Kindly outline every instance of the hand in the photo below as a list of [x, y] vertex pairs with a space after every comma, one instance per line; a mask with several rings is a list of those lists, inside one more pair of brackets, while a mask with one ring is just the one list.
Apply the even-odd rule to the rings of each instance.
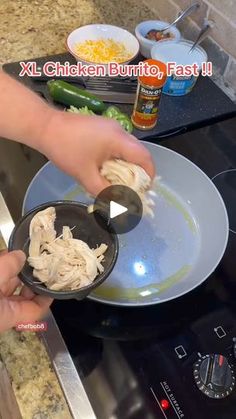
[[0, 70], [0, 94], [1, 98], [0, 105], [0, 136], [21, 142], [43, 153], [61, 169], [82, 183], [85, 188], [93, 195], [97, 194], [109, 184], [100, 175], [99, 171], [102, 165], [107, 159], [120, 158], [143, 167], [153, 179], [155, 171], [150, 152], [134, 137], [127, 134], [117, 122], [100, 116], [90, 116], [78, 115], [56, 110], [43, 101], [40, 97]]
[[114, 158], [120, 158], [129, 162], [134, 163], [143, 167], [152, 179], [155, 174], [155, 170], [151, 155], [147, 149], [133, 136], [126, 133], [117, 122], [100, 116], [87, 116], [70, 114], [57, 111], [53, 111], [52, 116], [42, 136], [40, 148], [43, 153], [61, 169], [82, 183], [86, 190], [94, 196], [110, 184], [100, 175], [99, 171], [102, 165], [106, 160]]
[[26, 322], [33, 322], [45, 315], [52, 301], [50, 298], [42, 296], [35, 296], [27, 287], [23, 286], [20, 295], [13, 295], [14, 292], [21, 283], [17, 275], [21, 270], [25, 261], [25, 254], [21, 251], [14, 251], [9, 253], [4, 253], [0, 255], [0, 332], [2, 332], [17, 325], [17, 323]]

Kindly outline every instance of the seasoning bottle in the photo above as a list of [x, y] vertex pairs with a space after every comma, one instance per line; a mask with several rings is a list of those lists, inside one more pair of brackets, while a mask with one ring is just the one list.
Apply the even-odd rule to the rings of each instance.
[[139, 129], [144, 130], [148, 130], [153, 128], [156, 124], [158, 119], [160, 97], [161, 99], [162, 87], [164, 86], [167, 76], [167, 71], [166, 64], [156, 60], [152, 59], [144, 60], [144, 63], [148, 63], [149, 66], [154, 66], [158, 67], [160, 72], [158, 76], [147, 76], [143, 75], [138, 77], [138, 84], [136, 98], [134, 106], [133, 113], [131, 119], [134, 126]]

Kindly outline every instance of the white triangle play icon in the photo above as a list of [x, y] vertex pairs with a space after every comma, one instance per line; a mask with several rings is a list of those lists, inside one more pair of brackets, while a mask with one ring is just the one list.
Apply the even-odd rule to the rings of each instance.
[[111, 219], [116, 217], [128, 211], [129, 210], [125, 207], [113, 201], [110, 201], [110, 217]]

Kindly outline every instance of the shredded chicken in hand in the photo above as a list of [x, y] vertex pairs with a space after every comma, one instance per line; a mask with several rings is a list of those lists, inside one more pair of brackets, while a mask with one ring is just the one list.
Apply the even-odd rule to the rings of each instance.
[[[139, 196], [143, 205], [143, 213], [152, 217], [155, 215], [152, 208], [155, 204], [148, 194], [155, 195], [155, 192], [151, 190], [151, 178], [142, 167], [125, 161], [120, 159], [115, 159], [113, 160], [109, 160], [104, 163], [101, 169], [101, 175], [105, 177], [112, 185], [123, 185], [128, 187], [134, 190]], [[93, 207], [94, 206], [90, 205], [88, 210], [91, 212], [93, 211]]]
[[71, 229], [67, 226], [63, 227], [62, 235], [57, 238], [54, 226], [56, 216], [56, 212], [54, 207], [50, 207], [37, 213], [31, 221], [29, 230], [30, 238], [29, 253], [28, 262], [33, 269], [33, 275], [47, 286], [47, 288], [57, 291], [66, 290], [74, 290], [89, 285], [94, 281], [98, 274], [103, 272], [104, 268], [102, 264], [107, 247], [104, 243], [95, 249], [91, 249], [85, 242], [74, 238]]

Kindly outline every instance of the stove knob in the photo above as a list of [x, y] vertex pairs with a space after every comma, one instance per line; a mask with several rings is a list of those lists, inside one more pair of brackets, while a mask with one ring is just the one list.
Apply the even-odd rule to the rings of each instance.
[[199, 389], [201, 391], [207, 396], [211, 398], [219, 399], [227, 397], [233, 390], [235, 382], [235, 379], [233, 371], [227, 360], [227, 358], [222, 355], [214, 354], [204, 356], [197, 361], [194, 365], [194, 378]]

